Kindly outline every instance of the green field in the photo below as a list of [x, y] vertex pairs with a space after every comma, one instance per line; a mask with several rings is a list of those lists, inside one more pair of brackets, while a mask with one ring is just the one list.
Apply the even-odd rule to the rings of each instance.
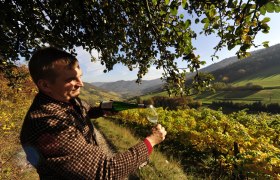
[[248, 83], [261, 86], [265, 89], [261, 90], [252, 90], [218, 91], [215, 93], [204, 93], [195, 97], [195, 99], [200, 100], [207, 105], [213, 101], [224, 101], [241, 102], [246, 103], [261, 102], [265, 104], [274, 103], [280, 103], [280, 68], [277, 66], [275, 66], [264, 70], [260, 72], [256, 72], [255, 74], [252, 74], [232, 83], [233, 86], [244, 86]]
[[251, 103], [259, 101], [266, 104], [273, 103], [280, 103], [280, 89], [263, 89], [265, 90], [255, 91], [246, 90], [242, 91], [219, 91], [215, 93], [205, 93], [201, 95], [199, 95], [194, 99], [200, 100], [204, 103], [208, 104], [212, 102], [213, 101], [229, 101], [238, 102]]
[[232, 83], [235, 86], [241, 86], [245, 85], [249, 83], [252, 83], [256, 85], [260, 85], [264, 87], [276, 87], [280, 86], [280, 67], [276, 66], [269, 68], [264, 70], [260, 72], [256, 72], [255, 74], [252, 74], [241, 79]]
[[[249, 83], [255, 85], [259, 85], [263, 87], [263, 90], [245, 90], [223, 91], [217, 91], [214, 93], [205, 92], [199, 95], [193, 97], [194, 99], [199, 100], [203, 102], [203, 104], [211, 104], [212, 101], [226, 101], [239, 102], [246, 103], [261, 102], [265, 104], [274, 103], [280, 103], [280, 69], [277, 65], [273, 67], [264, 69], [260, 72], [256, 72], [253, 74], [245, 76], [237, 81], [231, 83], [234, 87], [241, 86], [245, 86]], [[151, 94], [140, 97], [144, 99], [150, 98], [154, 96], [168, 96], [166, 92], [161, 92], [159, 93]]]
[[87, 101], [89, 103], [94, 106], [97, 103], [101, 101], [116, 100], [122, 100], [122, 98], [117, 94], [113, 92], [107, 92], [98, 88], [87, 83], [84, 83], [84, 86], [81, 91], [80, 98]]

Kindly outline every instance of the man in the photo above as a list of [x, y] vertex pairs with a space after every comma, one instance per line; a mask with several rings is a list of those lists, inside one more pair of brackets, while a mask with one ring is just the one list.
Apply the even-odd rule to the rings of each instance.
[[20, 138], [24, 151], [26, 152], [28, 161], [36, 168], [41, 180], [42, 179], [122, 179], [126, 177], [135, 170], [142, 164], [147, 161], [154, 145], [158, 144], [165, 139], [166, 132], [164, 128], [159, 125], [153, 129], [152, 134], [148, 136], [145, 140], [135, 145], [125, 152], [116, 154], [112, 157], [107, 156], [97, 144], [95, 139], [93, 127], [89, 119], [102, 116], [103, 112], [98, 108], [92, 108], [78, 98], [83, 83], [81, 79], [82, 73], [76, 58], [70, 54], [52, 47], [37, 50], [29, 62], [29, 70], [32, 78], [39, 90], [25, 118], [22, 128]]

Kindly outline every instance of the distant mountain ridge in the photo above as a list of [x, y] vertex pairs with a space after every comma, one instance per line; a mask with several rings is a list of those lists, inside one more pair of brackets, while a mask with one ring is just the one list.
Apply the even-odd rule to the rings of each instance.
[[[211, 71], [211, 72], [214, 76], [216, 79], [216, 81], [221, 81], [228, 82], [230, 83], [239, 81], [243, 79], [247, 79], [249, 81], [254, 78], [258, 76], [264, 78], [266, 77], [264, 76], [270, 76], [274, 74], [279, 72], [280, 74], [280, 44], [278, 44], [273, 46], [255, 51], [252, 52], [250, 56], [244, 59], [238, 61], [222, 68], [216, 69], [215, 71]], [[260, 73], [266, 71], [267, 71], [266, 75], [260, 75]], [[275, 67], [279, 67], [279, 71], [274, 71]]]
[[94, 105], [99, 102], [105, 100], [122, 100], [121, 96], [118, 94], [114, 92], [110, 92], [99, 87], [93, 85], [89, 83], [84, 82], [84, 86], [81, 90], [80, 98], [84, 100], [85, 100], [92, 105]]
[[115, 92], [125, 97], [137, 96], [145, 94], [149, 92], [152, 92], [156, 90], [162, 86], [163, 84], [162, 80], [160, 79], [156, 79], [152, 80], [142, 80], [141, 84], [137, 84], [135, 80], [130, 81], [126, 81], [122, 80], [114, 82], [94, 82], [90, 84], [92, 84], [103, 89], [107, 89], [106, 90]]
[[[215, 77], [217, 81], [224, 81], [225, 78], [229, 78], [227, 82], [232, 82], [244, 77], [262, 70], [263, 69], [269, 69], [270, 67], [274, 67], [279, 65], [279, 70], [280, 68], [280, 55], [280, 44], [279, 44], [266, 48], [254, 51], [251, 52], [251, 56], [242, 60], [239, 59], [235, 56], [224, 59], [219, 62], [210, 65], [206, 67], [199, 70], [201, 72], [205, 72], [212, 73]], [[124, 80], [113, 82], [95, 82], [90, 84], [92, 84], [103, 89], [121, 94], [124, 97], [133, 96], [137, 96], [152, 92], [157, 91], [163, 87], [164, 82], [161, 81], [161, 79], [156, 79], [154, 80], [143, 80], [142, 84], [138, 85], [135, 80], [131, 81], [124, 81]], [[193, 75], [187, 74], [188, 79]]]

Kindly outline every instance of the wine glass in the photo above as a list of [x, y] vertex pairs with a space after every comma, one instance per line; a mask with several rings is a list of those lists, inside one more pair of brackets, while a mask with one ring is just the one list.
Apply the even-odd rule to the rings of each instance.
[[153, 105], [148, 105], [148, 107], [146, 109], [146, 116], [148, 120], [149, 121], [154, 124], [157, 124], [158, 122], [158, 115]]

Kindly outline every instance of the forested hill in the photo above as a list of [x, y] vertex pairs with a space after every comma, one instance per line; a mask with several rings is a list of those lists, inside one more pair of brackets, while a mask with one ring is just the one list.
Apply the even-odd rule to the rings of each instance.
[[[273, 46], [263, 49], [251, 52], [251, 56], [242, 60], [238, 60], [236, 56], [228, 58], [216, 63], [201, 69], [200, 72], [211, 72], [215, 77], [216, 81], [223, 82], [232, 83], [238, 81], [244, 80], [245, 78], [249, 78], [253, 79], [257, 77], [262, 77], [271, 76], [276, 74], [280, 74], [280, 44], [278, 44]], [[127, 98], [127, 97], [141, 95], [158, 90], [163, 86], [163, 82], [159, 79], [153, 80], [143, 80], [142, 84], [138, 85], [135, 81], [124, 81], [124, 80], [113, 82], [100, 82], [90, 83], [103, 89], [117, 93]], [[188, 77], [192, 77], [189, 74]]]
[[275, 75], [280, 74], [280, 44], [278, 44], [267, 48], [252, 52], [252, 54], [250, 57], [240, 60], [225, 67], [216, 70], [211, 72], [215, 77], [216, 81], [225, 82], [231, 83], [241, 81], [246, 79], [248, 82], [253, 79], [260, 78], [264, 78]]
[[124, 81], [124, 80], [113, 82], [108, 82], [100, 83], [102, 82], [90, 83], [92, 84], [106, 90], [115, 92], [121, 94], [123, 97], [128, 98], [128, 97], [141, 95], [146, 93], [155, 91], [163, 85], [163, 83], [161, 79], [157, 79], [153, 80], [142, 80], [142, 84], [138, 84], [134, 81], [136, 80], [128, 81]]
[[80, 97], [88, 102], [93, 105], [98, 102], [100, 101], [107, 100], [120, 100], [122, 99], [119, 94], [112, 92], [110, 92], [101, 88], [95, 86], [89, 83], [84, 82], [84, 86], [81, 91]]

